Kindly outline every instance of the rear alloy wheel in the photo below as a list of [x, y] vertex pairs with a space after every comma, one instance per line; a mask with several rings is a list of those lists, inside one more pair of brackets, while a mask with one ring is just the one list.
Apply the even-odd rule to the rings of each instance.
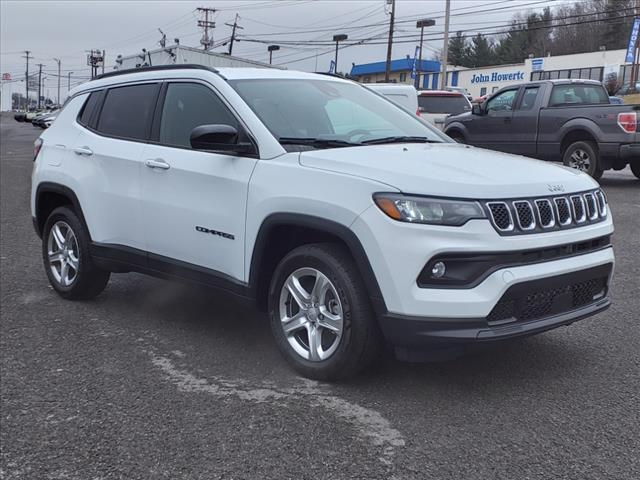
[[298, 247], [285, 256], [276, 268], [269, 290], [269, 314], [273, 335], [280, 350], [290, 364], [305, 377], [321, 380], [335, 380], [353, 375], [367, 366], [377, 357], [382, 345], [380, 332], [371, 307], [369, 299], [355, 263], [347, 250], [339, 244], [312, 244]]
[[579, 170], [588, 174], [598, 181], [601, 177], [604, 171], [600, 168], [599, 161], [599, 157], [596, 145], [592, 142], [588, 141], [578, 141], [571, 144], [565, 151], [563, 158], [564, 165]]
[[73, 210], [67, 207], [57, 207], [46, 220], [43, 231], [42, 248], [44, 265], [50, 284], [59, 295], [69, 300], [89, 299], [95, 297], [104, 290], [110, 277], [110, 272], [100, 269], [94, 265], [89, 254], [89, 235]]

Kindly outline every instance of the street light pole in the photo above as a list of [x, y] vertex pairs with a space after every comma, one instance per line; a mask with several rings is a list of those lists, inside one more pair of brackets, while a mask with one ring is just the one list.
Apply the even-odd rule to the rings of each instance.
[[415, 87], [417, 90], [420, 86], [420, 75], [422, 64], [423, 39], [424, 29], [426, 27], [434, 26], [436, 23], [434, 19], [424, 19], [417, 21], [416, 26], [421, 31], [420, 36], [419, 55], [418, 64], [416, 70]]
[[270, 45], [268, 46], [269, 58], [269, 63], [271, 66], [272, 62], [272, 57], [273, 51], [277, 51], [281, 48], [280, 47], [279, 45]]
[[75, 72], [68, 72], [68, 93], [70, 90], [70, 82], [71, 74]]
[[345, 34], [338, 34], [333, 36], [333, 41], [337, 42], [336, 43], [335, 55], [334, 64], [334, 73], [337, 74], [338, 72], [338, 54], [339, 42], [342, 41], [349, 39], [347, 38], [349, 37]]
[[61, 60], [54, 57], [54, 61], [56, 61], [58, 66], [57, 87], [57, 105], [60, 105], [60, 92], [61, 72]]

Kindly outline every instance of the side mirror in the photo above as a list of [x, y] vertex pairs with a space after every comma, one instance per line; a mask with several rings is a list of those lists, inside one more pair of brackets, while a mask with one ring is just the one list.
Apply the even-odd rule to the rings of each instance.
[[193, 149], [219, 152], [238, 153], [251, 153], [255, 151], [252, 143], [248, 142], [240, 142], [238, 130], [232, 126], [224, 124], [209, 124], [196, 127], [190, 132], [190, 143]]
[[480, 115], [478, 116], [484, 115], [484, 110], [482, 105], [480, 104], [473, 104], [472, 107], [472, 114], [475, 115]]

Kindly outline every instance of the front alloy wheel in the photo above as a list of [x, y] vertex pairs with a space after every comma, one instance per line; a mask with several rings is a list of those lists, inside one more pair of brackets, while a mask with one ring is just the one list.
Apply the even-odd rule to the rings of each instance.
[[336, 288], [324, 274], [315, 268], [300, 268], [290, 274], [281, 289], [279, 308], [281, 324], [285, 337], [295, 352], [303, 358], [310, 361], [315, 362], [326, 360], [335, 352], [341, 340], [343, 328], [343, 309]]
[[382, 345], [380, 332], [372, 310], [369, 298], [358, 269], [349, 251], [343, 245], [330, 243], [305, 244], [292, 250], [280, 261], [273, 274], [268, 295], [268, 305], [271, 328], [278, 347], [288, 362], [299, 372], [307, 377], [320, 380], [335, 380], [353, 375], [367, 366], [376, 358]]

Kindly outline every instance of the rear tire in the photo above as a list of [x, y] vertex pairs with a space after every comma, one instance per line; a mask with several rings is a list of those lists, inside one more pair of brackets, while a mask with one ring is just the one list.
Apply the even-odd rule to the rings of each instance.
[[640, 159], [639, 159], [630, 163], [630, 167], [632, 172], [636, 178], [640, 179]]
[[563, 164], [570, 167], [587, 173], [598, 181], [602, 176], [603, 170], [600, 166], [599, 152], [595, 143], [590, 141], [578, 141], [569, 145], [565, 151], [563, 157]]
[[269, 314], [272, 331], [280, 351], [293, 368], [306, 377], [319, 380], [332, 381], [352, 376], [371, 364], [378, 356], [382, 347], [382, 337], [373, 313], [368, 296], [356, 265], [346, 248], [337, 244], [309, 244], [294, 249], [282, 259], [274, 272], [269, 291]]
[[65, 299], [74, 300], [90, 299], [98, 295], [105, 289], [110, 277], [110, 272], [100, 269], [94, 265], [89, 254], [90, 238], [88, 233], [74, 211], [68, 207], [57, 207], [50, 215], [45, 222], [42, 239], [42, 248], [43, 260], [47, 276], [51, 285], [58, 294]]

